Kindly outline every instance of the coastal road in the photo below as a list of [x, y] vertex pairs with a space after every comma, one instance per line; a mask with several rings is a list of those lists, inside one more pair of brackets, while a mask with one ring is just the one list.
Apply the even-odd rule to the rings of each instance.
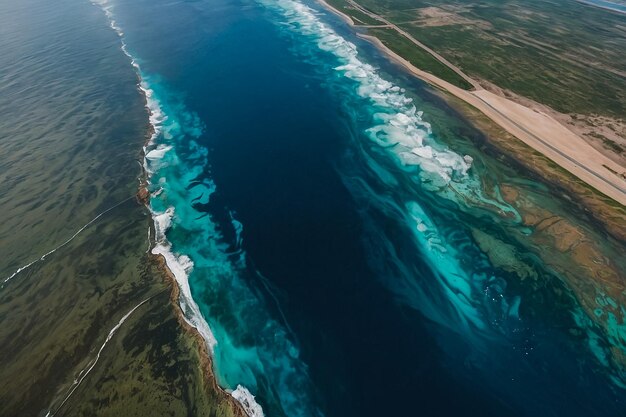
[[[388, 27], [393, 29], [417, 46], [423, 49], [460, 76], [473, 86], [473, 91], [465, 90], [420, 69], [388, 48], [376, 37], [360, 34], [359, 36], [372, 42], [393, 59], [419, 78], [446, 91], [476, 108], [505, 130], [529, 146], [541, 153], [578, 178], [626, 207], [626, 180], [622, 177], [626, 171], [624, 168], [598, 151], [583, 139], [550, 116], [493, 93], [481, 87], [479, 83], [436, 52], [411, 36], [411, 35], [383, 17], [364, 8], [353, 0], [345, 0], [355, 9], [382, 23], [380, 27]], [[351, 23], [351, 18], [321, 0], [322, 4]]]
[[476, 108], [509, 133], [539, 152], [589, 185], [626, 207], [626, 180], [615, 173], [624, 173], [624, 168], [598, 151], [584, 140], [547, 114], [539, 112], [500, 96], [487, 90], [471, 91], [464, 90], [414, 66], [406, 60], [387, 48], [379, 39], [371, 36], [361, 35], [375, 44], [391, 57], [420, 79], [446, 91]]
[[443, 64], [448, 67], [470, 84], [471, 84], [474, 90], [481, 90], [483, 89], [478, 82], [467, 75], [459, 68], [450, 62], [438, 53], [416, 39], [412, 37], [409, 33], [405, 31], [393, 23], [383, 17], [364, 8], [360, 5], [352, 0], [346, 0], [346, 2], [359, 11], [367, 15], [373, 19], [382, 22], [384, 27], [392, 28], [403, 36], [412, 43], [426, 51]]

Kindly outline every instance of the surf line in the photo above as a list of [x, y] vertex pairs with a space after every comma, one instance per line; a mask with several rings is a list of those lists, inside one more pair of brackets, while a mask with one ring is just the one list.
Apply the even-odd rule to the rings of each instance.
[[45, 417], [53, 417], [64, 405], [79, 386], [95, 366], [97, 363], [106, 345], [111, 339], [116, 332], [128, 318], [130, 316], [141, 306], [156, 296], [161, 294], [164, 291], [162, 291], [145, 299], [138, 304], [122, 317], [118, 323], [110, 330], [104, 342], [99, 349], [95, 358], [88, 366], [79, 373], [79, 379], [75, 379], [72, 387], [61, 403], [54, 412], [50, 409], [47, 413]]
[[58, 246], [46, 253], [38, 259], [35, 260], [19, 268], [10, 276], [4, 279], [0, 288], [4, 287], [4, 283], [5, 284], [12, 279], [17, 275], [23, 271], [27, 269], [36, 263], [45, 260], [46, 257], [52, 254], [69, 243], [88, 227], [96, 221], [101, 217], [126, 202], [134, 198], [134, 196], [126, 199], [107, 209], [100, 213], [90, 221], [82, 227], [67, 240]]

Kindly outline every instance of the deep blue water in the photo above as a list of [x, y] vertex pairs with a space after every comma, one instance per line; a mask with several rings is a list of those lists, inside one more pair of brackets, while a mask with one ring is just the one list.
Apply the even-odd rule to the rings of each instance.
[[218, 382], [238, 395], [250, 391], [267, 416], [479, 415], [484, 416], [619, 416], [625, 406], [619, 376], [606, 358], [609, 345], [559, 277], [527, 249], [518, 248], [518, 254], [530, 265], [540, 286], [493, 265], [474, 241], [478, 229], [511, 244], [531, 232], [519, 225], [519, 213], [485, 185], [508, 177], [541, 193], [549, 190], [519, 169], [478, 150], [483, 137], [422, 85], [385, 60], [340, 21], [316, 5], [289, 1], [215, 0], [211, 1], [113, 0], [103, 4], [140, 71], [157, 131], [147, 157], [160, 252], [165, 254], [183, 286], [183, 306], [190, 320], [201, 328], [213, 348]]

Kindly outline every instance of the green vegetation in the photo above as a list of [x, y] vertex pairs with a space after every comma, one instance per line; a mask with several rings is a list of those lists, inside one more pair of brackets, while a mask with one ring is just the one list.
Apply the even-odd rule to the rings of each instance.
[[428, 72], [461, 88], [469, 90], [473, 87], [469, 83], [454, 71], [442, 63], [425, 50], [418, 47], [406, 38], [393, 29], [387, 28], [370, 28], [368, 33], [378, 38], [383, 44], [396, 53], [404, 58], [416, 67], [424, 71]]
[[472, 3], [459, 0], [358, 0], [359, 4], [392, 22], [435, 50], [472, 77], [485, 80], [523, 96], [548, 105], [563, 113], [597, 114], [620, 118], [626, 115], [626, 26], [623, 16], [576, 2], [563, 0], [549, 2], [538, 0], [484, 0]]
[[356, 26], [369, 25], [381, 25], [381, 22], [356, 9], [350, 5], [344, 0], [325, 0], [328, 4], [350, 17]]

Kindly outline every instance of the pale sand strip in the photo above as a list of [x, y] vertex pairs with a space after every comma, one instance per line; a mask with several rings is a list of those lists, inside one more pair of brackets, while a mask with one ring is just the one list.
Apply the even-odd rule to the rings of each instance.
[[[413, 74], [423, 80], [446, 91], [476, 108], [505, 130], [594, 188], [618, 202], [626, 207], [626, 180], [615, 173], [626, 175], [626, 169], [599, 152], [584, 140], [551, 117], [488, 91], [480, 88], [475, 91], [466, 91], [448, 82], [417, 68], [387, 47], [376, 36], [358, 35], [372, 42], [391, 58], [402, 65]], [[422, 44], [383, 18], [364, 9], [352, 1], [349, 2], [355, 7], [395, 29], [418, 46]], [[346, 21], [353, 23], [350, 18], [322, 0], [319, 0], [321, 4], [343, 17]], [[439, 60], [440, 56], [429, 49], [425, 49]], [[444, 64], [451, 66], [446, 60], [440, 59]], [[455, 70], [460, 71], [457, 67], [452, 66]]]

